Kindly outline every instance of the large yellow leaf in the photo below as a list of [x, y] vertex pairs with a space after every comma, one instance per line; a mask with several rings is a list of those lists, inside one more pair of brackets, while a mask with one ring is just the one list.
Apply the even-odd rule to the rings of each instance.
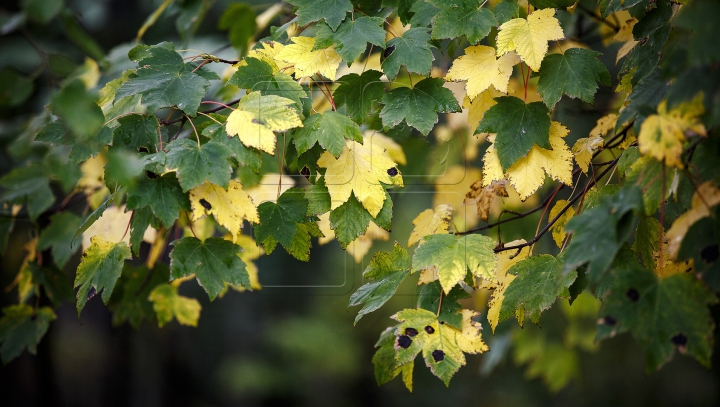
[[312, 76], [317, 73], [322, 75], [334, 81], [336, 78], [336, 73], [342, 59], [335, 51], [333, 46], [318, 50], [312, 51], [316, 41], [314, 37], [292, 37], [293, 44], [285, 46], [282, 50], [275, 55], [276, 59], [283, 61], [294, 66], [295, 74], [296, 78]]
[[424, 236], [436, 234], [441, 234], [448, 233], [449, 223], [452, 218], [453, 207], [449, 205], [439, 205], [434, 210], [428, 209], [420, 213], [412, 222], [415, 226], [410, 235], [408, 243], [408, 247], [413, 245], [421, 240]]
[[403, 186], [402, 176], [396, 168], [397, 164], [385, 154], [385, 149], [368, 147], [351, 140], [346, 140], [346, 145], [337, 160], [330, 152], [325, 151], [317, 162], [320, 167], [326, 168], [325, 180], [332, 202], [331, 209], [335, 209], [348, 200], [353, 192], [374, 219], [382, 208], [385, 197], [385, 190], [381, 184]]
[[[534, 193], [544, 182], [546, 173], [552, 178], [567, 185], [572, 185], [572, 153], [563, 139], [570, 131], [558, 122], [552, 121], [550, 128], [550, 143], [553, 150], [548, 150], [535, 145], [528, 154], [520, 159], [507, 170], [507, 178], [515, 188], [523, 201]], [[484, 157], [483, 186], [489, 186], [491, 182], [503, 179], [502, 170], [494, 144], [488, 148]], [[494, 136], [491, 137], [494, 142]]]
[[466, 54], [456, 59], [446, 76], [446, 80], [451, 81], [467, 80], [466, 90], [468, 98], [473, 99], [492, 85], [500, 92], [507, 93], [508, 87], [508, 83], [513, 71], [513, 66], [519, 62], [517, 55], [511, 52], [496, 58], [496, 53], [494, 48], [482, 45], [472, 46], [465, 49]]
[[262, 150], [272, 155], [274, 154], [276, 142], [275, 131], [283, 131], [303, 126], [297, 111], [290, 107], [296, 103], [289, 99], [273, 95], [264, 96], [258, 91], [247, 94], [241, 99], [237, 108], [228, 116], [226, 124], [226, 131], [229, 136], [237, 135], [244, 145]]
[[[257, 245], [255, 240], [253, 237], [245, 235], [238, 235], [236, 241], [236, 243], [244, 249], [238, 256], [243, 260], [246, 265], [246, 270], [248, 274], [252, 290], [260, 290], [262, 287], [259, 281], [258, 272], [258, 268], [252, 260], [255, 260], [265, 253], [263, 248]], [[235, 285], [230, 286], [237, 291], [242, 292], [246, 290], [243, 286]]]
[[[257, 48], [248, 52], [247, 57], [261, 60], [269, 64], [273, 69], [273, 73], [280, 71], [290, 75], [294, 73], [293, 65], [277, 58], [277, 56], [283, 49], [285, 47], [282, 43], [274, 41], [270, 41], [266, 42], [261, 42], [261, 48]], [[248, 64], [243, 60], [238, 63], [237, 66], [244, 66]]]
[[710, 208], [716, 205], [720, 204], [720, 189], [712, 185], [711, 181], [707, 181], [699, 186], [692, 198], [691, 203], [691, 209], [683, 214], [675, 220], [665, 236], [668, 243], [668, 251], [672, 259], [677, 258], [677, 254], [679, 250], [682, 240], [690, 227], [699, 220], [710, 215]]
[[539, 71], [541, 63], [548, 49], [548, 41], [564, 38], [564, 34], [558, 20], [554, 16], [555, 10], [551, 8], [538, 10], [528, 15], [527, 19], [517, 18], [508, 21], [500, 26], [497, 41], [497, 55], [501, 56], [512, 51], [516, 51], [519, 57], [534, 71]]
[[647, 117], [643, 123], [638, 138], [639, 151], [643, 154], [648, 154], [660, 161], [664, 160], [667, 166], [684, 168], [680, 157], [683, 150], [682, 143], [686, 139], [685, 132], [689, 131], [705, 136], [706, 131], [699, 118], [704, 112], [702, 91], [691, 101], [682, 103], [668, 112], [666, 101], [662, 101], [658, 107], [658, 113]]
[[[509, 250], [498, 253], [498, 266], [496, 270], [497, 283], [486, 281], [485, 288], [490, 288], [494, 289], [491, 299], [488, 303], [488, 312], [487, 317], [493, 331], [493, 333], [499, 322], [499, 314], [504, 298], [504, 293], [509, 284], [517, 277], [507, 272], [511, 266], [526, 258], [530, 255], [530, 246], [526, 246], [515, 256], [516, 250]], [[518, 240], [506, 243], [506, 246], [512, 246], [526, 243], [526, 240]], [[516, 312], [516, 315], [524, 315], [524, 310], [521, 306]]]
[[207, 182], [189, 191], [193, 217], [194, 221], [206, 215], [212, 214], [218, 223], [227, 229], [233, 236], [233, 242], [235, 242], [240, 234], [244, 219], [254, 223], [259, 223], [259, 219], [257, 210], [251, 198], [242, 188], [242, 184], [234, 180], [230, 180], [227, 190], [214, 184]]

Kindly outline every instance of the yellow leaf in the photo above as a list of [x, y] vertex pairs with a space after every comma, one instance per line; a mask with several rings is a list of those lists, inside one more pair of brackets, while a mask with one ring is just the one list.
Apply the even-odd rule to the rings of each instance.
[[320, 74], [333, 81], [336, 79], [336, 72], [343, 59], [334, 51], [334, 46], [318, 50], [312, 51], [316, 41], [314, 37], [291, 37], [293, 44], [285, 46], [275, 57], [280, 60], [293, 65], [295, 70], [295, 78], [314, 76], [315, 73]]
[[660, 254], [656, 251], [653, 252], [653, 256], [655, 260], [656, 267], [654, 273], [660, 278], [670, 277], [671, 275], [688, 273], [693, 271], [694, 261], [691, 259], [679, 262], [674, 262], [668, 249], [668, 244], [663, 243], [662, 263], [659, 259]]
[[258, 205], [264, 202], [276, 202], [278, 197], [284, 193], [287, 190], [295, 186], [295, 181], [292, 177], [275, 173], [269, 173], [264, 175], [258, 184], [245, 190], [255, 204]]
[[153, 304], [153, 308], [156, 313], [159, 327], [162, 327], [174, 318], [182, 325], [191, 326], [196, 327], [200, 315], [201, 307], [200, 303], [195, 299], [186, 297], [179, 295], [177, 287], [169, 284], [162, 284], [155, 287], [151, 292], [148, 298]]
[[330, 216], [330, 211], [325, 213], [318, 216], [318, 226], [324, 236], [318, 238], [319, 245], [323, 245], [335, 239], [335, 235], [333, 230], [332, 230], [329, 218]]
[[494, 98], [504, 95], [493, 88], [495, 87], [491, 87], [482, 92], [476, 97], [472, 101], [466, 96], [463, 102], [463, 108], [468, 110], [468, 124], [471, 132], [474, 132], [483, 118], [486, 111], [491, 107], [497, 103]]
[[243, 221], [245, 219], [253, 223], [259, 223], [259, 219], [257, 210], [251, 198], [242, 188], [242, 184], [234, 180], [230, 180], [227, 191], [223, 188], [214, 184], [207, 182], [189, 191], [190, 199], [194, 221], [206, 215], [212, 214], [218, 223], [227, 229], [233, 236], [233, 242], [236, 241], [241, 232]]
[[618, 42], [626, 42], [634, 40], [633, 33], [633, 29], [638, 20], [630, 16], [630, 14], [627, 10], [623, 10], [614, 13], [616, 17], [621, 23], [620, 28], [612, 39]]
[[[262, 247], [257, 246], [254, 238], [246, 235], [238, 235], [235, 243], [242, 247], [243, 251], [238, 256], [245, 262], [252, 290], [260, 290], [262, 287], [259, 281], [258, 272], [258, 268], [252, 260], [255, 260], [265, 253]], [[246, 290], [244, 286], [234, 286], [230, 286], [237, 291], [242, 292]]]
[[392, 139], [376, 131], [365, 131], [363, 135], [365, 145], [381, 148], [386, 150], [387, 155], [396, 162], [401, 165], [407, 165], [407, 160], [402, 147]]
[[534, 71], [539, 71], [541, 63], [548, 49], [548, 41], [564, 38], [564, 34], [558, 20], [554, 16], [555, 10], [551, 8], [538, 10], [528, 15], [527, 19], [517, 18], [508, 21], [500, 26], [497, 41], [497, 55], [500, 56], [512, 51], [516, 51], [519, 57]]
[[[96, 221], [83, 233], [82, 244], [83, 252], [91, 245], [91, 238], [97, 235], [103, 235], [107, 241], [116, 243], [123, 241], [129, 245], [130, 243], [130, 235], [128, 228], [132, 214], [132, 212], [125, 212], [125, 205], [119, 207], [112, 205], [105, 210], [100, 218]], [[155, 230], [149, 227], [148, 230]]]
[[686, 139], [685, 132], [691, 132], [702, 135], [706, 135], [705, 127], [699, 122], [699, 116], [704, 113], [703, 96], [702, 91], [690, 102], [683, 102], [668, 112], [666, 101], [662, 101], [658, 107], [658, 114], [648, 116], [642, 124], [638, 138], [639, 151], [643, 154], [648, 154], [660, 161], [664, 160], [666, 165], [683, 168], [680, 157], [683, 151], [682, 144]]
[[[293, 66], [277, 58], [277, 56], [283, 49], [285, 47], [282, 43], [274, 41], [260, 42], [262, 48], [257, 48], [248, 52], [247, 57], [261, 60], [269, 64], [273, 69], [273, 73], [280, 71], [290, 75], [294, 73]], [[237, 64], [237, 66], [243, 66], [248, 64], [244, 61], [242, 61]]]
[[433, 206], [436, 207], [445, 204], [450, 206], [459, 212], [452, 221], [459, 231], [477, 224], [478, 219], [474, 211], [462, 211], [465, 194], [470, 188], [473, 182], [481, 178], [482, 174], [479, 169], [471, 167], [466, 167], [455, 165], [446, 169], [444, 174], [435, 180], [435, 194], [433, 198]]
[[228, 116], [226, 124], [226, 131], [229, 136], [237, 135], [244, 145], [262, 150], [272, 155], [274, 154], [276, 141], [275, 131], [283, 131], [303, 126], [297, 111], [289, 106], [295, 105], [292, 100], [274, 95], [263, 96], [257, 91], [248, 94], [241, 99], [237, 108]]
[[389, 175], [388, 170], [396, 168], [397, 164], [385, 154], [384, 149], [367, 147], [352, 140], [346, 140], [346, 144], [341, 154], [337, 159], [327, 151], [323, 153], [317, 163], [321, 167], [326, 169], [324, 177], [332, 202], [331, 209], [335, 209], [348, 200], [353, 192], [374, 219], [382, 208], [385, 197], [385, 190], [381, 184], [393, 185], [403, 187], [402, 176], [399, 171], [393, 176]]
[[500, 92], [507, 93], [509, 79], [513, 71], [513, 66], [519, 62], [517, 55], [511, 52], [496, 58], [496, 53], [494, 48], [482, 45], [472, 46], [465, 49], [465, 55], [461, 56], [454, 61], [452, 66], [446, 76], [446, 80], [451, 81], [456, 81], [467, 80], [466, 90], [468, 98], [473, 99], [482, 92], [492, 86]]
[[616, 64], [623, 58], [629, 54], [629, 52], [640, 42], [632, 40], [634, 41], [629, 41], [624, 44], [623, 45], [618, 51], [616, 58]]
[[435, 234], [443, 234], [448, 233], [449, 223], [452, 218], [453, 207], [449, 205], [439, 205], [434, 210], [428, 209], [420, 213], [412, 222], [415, 226], [410, 235], [408, 243], [409, 247], [420, 241], [425, 236]]
[[474, 311], [466, 309], [462, 309], [462, 327], [460, 334], [456, 334], [456, 342], [458, 346], [463, 352], [472, 354], [484, 352], [489, 350], [488, 346], [482, 341], [481, 331], [482, 329], [480, 323], [473, 321], [473, 318], [479, 314]]
[[665, 236], [668, 243], [668, 252], [671, 259], [676, 259], [680, 246], [682, 240], [690, 227], [697, 221], [710, 215], [710, 209], [716, 205], [720, 204], [720, 189], [712, 185], [711, 181], [707, 181], [699, 186], [693, 196], [691, 202], [691, 209], [680, 216], [675, 220]]
[[431, 283], [439, 279], [438, 270], [437, 266], [433, 266], [422, 269], [418, 281], [417, 285], [422, 285]]
[[[528, 154], [520, 159], [507, 170], [507, 178], [515, 188], [522, 200], [528, 199], [544, 182], [546, 173], [550, 177], [567, 185], [572, 185], [572, 153], [563, 139], [570, 131], [559, 123], [552, 121], [550, 128], [550, 143], [553, 150], [547, 150], [535, 145]], [[484, 170], [483, 186], [489, 185], [493, 180], [498, 181], [504, 178], [494, 145], [491, 145], [486, 152], [484, 159], [485, 163]]]
[[[572, 206], [570, 206], [567, 211], [564, 212], [553, 225], [551, 229], [553, 239], [558, 247], [562, 248], [565, 238], [567, 234], [564, 227], [570, 219], [574, 216], [575, 212]], [[563, 208], [568, 204], [568, 200], [558, 200], [550, 211], [548, 220], [551, 220], [555, 218], [562, 208]]]
[[[507, 273], [508, 269], [518, 262], [526, 258], [530, 255], [530, 246], [525, 246], [516, 257], [514, 255], [516, 251], [510, 250], [497, 253], [498, 261], [498, 265], [496, 272], [498, 283], [493, 283], [487, 282], [485, 288], [494, 288], [491, 299], [488, 304], [488, 312], [487, 317], [493, 331], [493, 333], [499, 322], [499, 314], [504, 298], [504, 293], [509, 284], [517, 277]], [[518, 240], [510, 242], [504, 244], [507, 246], [512, 246], [526, 243], [526, 240]], [[524, 314], [522, 306], [517, 312]]]
[[504, 179], [499, 181], [492, 181], [489, 185], [482, 187], [482, 180], [477, 181], [471, 185], [471, 190], [466, 195], [464, 202], [465, 205], [476, 205], [477, 209], [477, 213], [483, 221], [487, 222], [488, 220], [490, 209], [495, 196], [505, 197], [509, 197], [506, 187], [506, 182]]
[[609, 132], [614, 130], [618, 118], [617, 114], [612, 113], [602, 117], [596, 121], [596, 126], [590, 131], [589, 136], [592, 137], [596, 136], [603, 137], [610, 133]]
[[105, 199], [110, 192], [106, 186], [104, 180], [104, 168], [107, 163], [104, 154], [99, 154], [94, 157], [91, 157], [80, 165], [80, 169], [82, 174], [81, 178], [78, 180], [76, 188], [82, 190], [87, 196], [91, 208], [96, 209]]
[[572, 149], [576, 163], [586, 175], [593, 155], [598, 149], [604, 145], [604, 139], [600, 136], [590, 136], [592, 137], [578, 139]]
[[354, 259], [356, 263], [360, 263], [364, 257], [369, 251], [373, 241], [376, 240], [388, 241], [390, 236], [388, 232], [378, 226], [374, 222], [370, 222], [367, 231], [349, 244], [347, 247], [347, 251]]

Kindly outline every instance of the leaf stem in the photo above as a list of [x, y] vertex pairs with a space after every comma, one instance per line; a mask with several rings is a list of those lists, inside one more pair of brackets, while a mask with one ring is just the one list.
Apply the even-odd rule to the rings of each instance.
[[194, 132], [196, 136], [198, 146], [199, 150], [201, 147], [201, 143], [198, 132], [191, 119], [187, 118], [189, 119], [187, 120], [193, 128]]

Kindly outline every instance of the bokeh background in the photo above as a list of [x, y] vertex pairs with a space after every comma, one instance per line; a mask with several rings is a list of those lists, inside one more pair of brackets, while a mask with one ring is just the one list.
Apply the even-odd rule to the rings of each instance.
[[[402, 129], [389, 134], [404, 147], [409, 163], [399, 168], [406, 177], [406, 189], [392, 192], [395, 207], [391, 240], [374, 243], [360, 265], [334, 241], [313, 248], [310, 263], [299, 262], [281, 250], [257, 260], [263, 290], [254, 292], [231, 292], [210, 304], [204, 291], [194, 283], [183, 284], [181, 294], [198, 299], [203, 307], [198, 328], [185, 327], [173, 322], [160, 330], [154, 322], [145, 322], [137, 330], [128, 325], [112, 327], [112, 315], [97, 297], [88, 303], [79, 319], [72, 302], [61, 306], [35, 357], [26, 353], [0, 369], [0, 406], [228, 406], [232, 405], [345, 406], [375, 405], [552, 406], [712, 406], [720, 404], [720, 353], [716, 347], [711, 370], [680, 354], [659, 371], [646, 374], [642, 350], [628, 334], [597, 343], [593, 342], [597, 303], [586, 296], [571, 307], [561, 301], [542, 316], [540, 328], [527, 321], [523, 330], [513, 321], [502, 322], [494, 336], [485, 321], [484, 336], [492, 351], [480, 356], [472, 355], [447, 388], [420, 361], [416, 363], [413, 395], [406, 390], [399, 378], [380, 388], [376, 385], [371, 362], [375, 342], [384, 328], [393, 324], [390, 315], [417, 302], [415, 278], [406, 280], [391, 301], [353, 326], [357, 308], [347, 308], [349, 297], [362, 283], [360, 275], [374, 251], [391, 249], [393, 240], [406, 244], [415, 216], [433, 205], [437, 189], [454, 199], [460, 198], [478, 170], [485, 145], [475, 146], [465, 130], [445, 123], [426, 139]], [[132, 66], [125, 56], [138, 29], [161, 1], [121, 0], [67, 0], [82, 26], [108, 56], [110, 76]], [[9, 66], [25, 74], [35, 73], [42, 62], [26, 38], [53, 54], [56, 73], [83, 62], [85, 54], [69, 40], [58, 22], [43, 26], [29, 22], [24, 30], [0, 35], [0, 69]], [[145, 34], [144, 43], [173, 41], [178, 49], [200, 50], [233, 60], [239, 56], [228, 44], [227, 34], [217, 29], [218, 21], [229, 0], [216, 0], [193, 36], [179, 38], [176, 28], [177, 14], [167, 13]], [[0, 113], [0, 173], [5, 173], [19, 153], [33, 148], [31, 140], [23, 139], [21, 125], [28, 115], [42, 111], [53, 82], [38, 80], [31, 99], [34, 111], [4, 109]], [[601, 88], [594, 106], [563, 98], [558, 108], [558, 118], [572, 130], [567, 144], [584, 135], [617, 100], [611, 88]], [[560, 12], [559, 17], [572, 37], [604, 53], [603, 62], [612, 68], [619, 44], [606, 44], [604, 34], [590, 18]], [[17, 224], [5, 256], [0, 261], [0, 288], [9, 287], [1, 297], [3, 306], [13, 303], [12, 282], [25, 255], [22, 248], [30, 237], [29, 225]], [[503, 241], [533, 236], [540, 213], [503, 227]], [[479, 291], [463, 305], [483, 312], [488, 293]], [[1, 27], [20, 7], [20, 3], [4, 3], [0, 8]], [[548, 236], [537, 243], [536, 252], [557, 251]], [[436, 56], [437, 66], [446, 69], [449, 63], [441, 44]], [[511, 198], [504, 204], [511, 208], [537, 205], [537, 200], [522, 204]], [[472, 219], [474, 208], [461, 207], [458, 219]], [[77, 253], [65, 271], [70, 280], [80, 257]], [[271, 5], [258, 1], [247, 1], [259, 13]], [[445, 186], [433, 185], [445, 174]], [[591, 0], [582, 2], [589, 9], [596, 7]], [[720, 310], [716, 305], [712, 312], [717, 320]]]

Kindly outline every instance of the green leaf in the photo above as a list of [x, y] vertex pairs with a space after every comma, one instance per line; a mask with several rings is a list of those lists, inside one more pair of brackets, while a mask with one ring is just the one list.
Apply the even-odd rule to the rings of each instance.
[[298, 7], [297, 11], [298, 19], [297, 23], [301, 26], [324, 19], [328, 26], [334, 30], [336, 30], [340, 24], [346, 17], [346, 13], [353, 10], [353, 6], [350, 0], [289, 0], [288, 2]]
[[719, 257], [720, 227], [720, 210], [715, 206], [710, 217], [704, 218], [697, 221], [689, 227], [682, 240], [677, 257], [678, 261], [693, 259], [693, 272], [708, 284], [707, 285], [716, 291], [720, 291], [720, 261], [717, 261]]
[[408, 390], [412, 393], [412, 374], [414, 367], [414, 362], [412, 361], [403, 365], [398, 365], [395, 359], [395, 350], [394, 345], [395, 339], [394, 332], [397, 327], [388, 327], [381, 335], [375, 346], [377, 350], [372, 359], [376, 381], [379, 386], [385, 384], [402, 373], [403, 382]]
[[396, 12], [398, 16], [403, 24], [408, 24], [410, 19], [412, 15], [410, 11], [412, 7], [415, 3], [421, 1], [415, 0], [382, 0], [381, 7], [392, 7]]
[[330, 211], [332, 202], [328, 190], [326, 186], [324, 177], [321, 177], [316, 183], [306, 190], [305, 197], [308, 201], [308, 207], [307, 216], [317, 216]]
[[418, 296], [417, 307], [434, 312], [440, 311], [438, 315], [438, 321], [449, 325], [457, 329], [461, 330], [463, 317], [461, 313], [462, 307], [457, 300], [469, 298], [472, 296], [460, 286], [456, 285], [452, 289], [449, 294], [444, 294], [440, 282], [436, 280], [421, 287]]
[[64, 124], [76, 135], [82, 139], [89, 139], [99, 131], [105, 121], [105, 119], [102, 111], [96, 102], [96, 98], [87, 91], [84, 84], [81, 80], [77, 79], [64, 86], [62, 89], [51, 98], [50, 110], [56, 115], [61, 118]]
[[468, 270], [474, 275], [491, 281], [495, 279], [494, 272], [497, 265], [497, 259], [494, 253], [495, 242], [490, 237], [478, 235], [461, 236], [448, 234], [438, 234], [424, 237], [423, 241], [415, 251], [413, 258], [413, 272], [430, 267], [437, 267], [439, 279], [445, 293], [449, 293], [454, 285], [464, 280]]
[[177, 287], [167, 284], [162, 284], [155, 287], [150, 294], [148, 298], [153, 304], [153, 308], [157, 316], [158, 324], [161, 328], [174, 318], [182, 325], [192, 326], [196, 326], [200, 316], [201, 306], [197, 300], [179, 295]]
[[190, 210], [190, 204], [188, 198], [182, 191], [174, 173], [169, 173], [154, 179], [147, 178], [141, 181], [134, 187], [128, 190], [127, 203], [127, 209], [130, 210], [140, 209], [144, 207], [149, 207], [154, 215], [168, 228], [172, 226], [179, 216], [180, 209]]
[[427, 28], [411, 28], [400, 37], [396, 37], [388, 41], [385, 53], [387, 56], [381, 65], [383, 71], [392, 82], [398, 74], [401, 65], [406, 67], [409, 72], [414, 72], [428, 77], [434, 59], [430, 46], [430, 34]]
[[378, 252], [374, 254], [368, 266], [363, 273], [364, 277], [373, 281], [362, 286], [354, 293], [350, 296], [349, 306], [355, 306], [364, 304], [355, 319], [355, 325], [365, 315], [378, 309], [388, 301], [395, 293], [400, 284], [409, 273], [411, 265], [407, 251], [396, 242], [392, 252]]
[[152, 210], [149, 206], [145, 206], [134, 210], [130, 222], [130, 245], [133, 253], [136, 257], [140, 257], [140, 248], [145, 232], [155, 218], [152, 212]]
[[[526, 258], [512, 266], [507, 272], [517, 276], [508, 286], [505, 292], [499, 316], [499, 322], [516, 315], [521, 326], [525, 315], [529, 316], [533, 323], [539, 324], [540, 314], [551, 307], [558, 297], [569, 297], [568, 289], [577, 277], [576, 271], [564, 272], [562, 262], [549, 255], [540, 255]], [[525, 313], [516, 314], [521, 308]]]
[[642, 260], [643, 265], [646, 269], [655, 270], [656, 264], [653, 253], [658, 250], [659, 236], [661, 226], [658, 220], [653, 217], [642, 215], [640, 215], [638, 224], [635, 235], [635, 239], [631, 249], [639, 254]]
[[[626, 183], [632, 185], [637, 185], [642, 189], [643, 193], [642, 197], [646, 215], [650, 216], [656, 213], [662, 202], [669, 198], [673, 189], [672, 186], [675, 175], [673, 170], [668, 170], [664, 164], [656, 160], [654, 157], [648, 155], [642, 156], [630, 166], [626, 173]], [[663, 171], [665, 171], [665, 185], [663, 188]], [[663, 189], [664, 188], [665, 195], [663, 198]]]
[[157, 145], [168, 140], [167, 129], [160, 126], [156, 116], [130, 115], [118, 119], [119, 126], [114, 129], [113, 134], [113, 147], [126, 147], [137, 151], [143, 148], [152, 153], [158, 152]]
[[503, 0], [496, 4], [493, 10], [499, 26], [510, 20], [514, 18], [519, 18], [519, 7], [517, 1], [511, 0]]
[[678, 13], [677, 17], [673, 20], [673, 24], [678, 27], [682, 27], [693, 31], [692, 38], [688, 45], [689, 61], [694, 65], [710, 65], [714, 63], [720, 62], [720, 52], [715, 41], [720, 35], [720, 26], [715, 18], [720, 12], [720, 6], [716, 1], [700, 0], [691, 2]]
[[[0, 70], [0, 107], [6, 108], [20, 105], [30, 97], [34, 89], [34, 85], [32, 81], [21, 75], [13, 69], [9, 67], [5, 67]], [[384, 36], [383, 38], [383, 46], [384, 44]]]
[[117, 192], [117, 190], [114, 192], [87, 217], [83, 223], [74, 234], [72, 244], [75, 244], [75, 240], [80, 236], [96, 221], [102, 216], [104, 212], [114, 199]]
[[50, 322], [56, 319], [56, 315], [50, 307], [43, 307], [35, 310], [30, 306], [22, 304], [18, 305], [14, 305], [3, 308], [3, 316], [0, 320], [0, 342], [3, 344], [0, 347], [0, 355], [4, 364], [6, 364], [20, 355], [26, 348], [31, 355], [36, 353], [38, 344], [47, 331]]
[[511, 166], [518, 160], [527, 154], [535, 145], [548, 150], [552, 149], [549, 142], [550, 119], [548, 115], [549, 111], [542, 102], [535, 102], [527, 104], [518, 98], [509, 96], [496, 97], [497, 104], [491, 107], [485, 114], [476, 132], [498, 133], [494, 143], [503, 171], [507, 170]]
[[87, 301], [102, 291], [102, 299], [104, 303], [108, 303], [117, 280], [120, 277], [125, 260], [130, 259], [132, 255], [129, 247], [125, 242], [114, 242], [106, 241], [103, 235], [98, 235], [91, 238], [91, 245], [83, 254], [82, 260], [77, 269], [74, 287], [79, 289], [77, 293], [77, 309], [79, 315]]
[[620, 131], [623, 127], [623, 125], [633, 119], [635, 119], [635, 129], [638, 133], [641, 124], [650, 112], [654, 112], [658, 105], [666, 95], [669, 88], [667, 82], [661, 78], [659, 68], [640, 80], [634, 85], [630, 94], [628, 95], [624, 109], [620, 112], [616, 126], [616, 132]]
[[43, 267], [33, 262], [29, 262], [28, 267], [32, 277], [32, 284], [43, 287], [45, 294], [56, 307], [66, 300], [72, 300], [73, 296], [73, 290], [70, 282], [63, 272], [53, 267]]
[[222, 30], [229, 30], [228, 35], [231, 45], [242, 53], [243, 55], [247, 50], [249, 40], [253, 37], [257, 28], [256, 21], [256, 17], [252, 7], [247, 4], [239, 3], [230, 3], [222, 14], [218, 23], [218, 28]]
[[351, 74], [345, 75], [338, 80], [340, 84], [332, 95], [338, 108], [345, 105], [349, 116], [357, 123], [361, 123], [365, 121], [372, 108], [385, 93], [385, 84], [379, 79], [384, 73], [374, 70], [367, 70], [360, 75], [356, 74]]
[[6, 189], [2, 195], [2, 201], [20, 204], [26, 204], [29, 217], [34, 221], [37, 217], [48, 209], [53, 205], [55, 198], [49, 185], [49, 175], [47, 169], [38, 163], [34, 163], [26, 167], [18, 167], [14, 169], [9, 173], [0, 178], [0, 186]]
[[335, 45], [335, 50], [340, 56], [349, 66], [361, 55], [365, 52], [368, 43], [381, 48], [385, 48], [385, 41], [386, 33], [383, 27], [384, 20], [379, 17], [366, 17], [362, 16], [354, 20], [347, 19], [333, 32], [328, 26], [321, 26], [316, 35], [316, 44], [314, 49], [321, 49], [326, 48], [331, 45]]
[[600, 9], [602, 17], [605, 18], [614, 12], [627, 9], [639, 4], [648, 0], [599, 0], [598, 5]]
[[363, 139], [360, 127], [346, 116], [337, 112], [330, 111], [320, 114], [315, 114], [309, 117], [303, 122], [303, 126], [294, 131], [293, 136], [293, 141], [297, 149], [298, 154], [302, 154], [307, 151], [317, 143], [323, 148], [338, 158], [342, 152], [346, 144], [344, 139], [349, 139], [362, 143]]
[[37, 246], [38, 251], [43, 251], [52, 248], [52, 253], [54, 261], [58, 268], [62, 269], [73, 254], [77, 251], [78, 247], [72, 247], [72, 242], [75, 231], [81, 226], [81, 219], [73, 213], [69, 212], [63, 212], [52, 215], [50, 218], [51, 223], [40, 234]]
[[471, 44], [475, 44], [487, 36], [492, 28], [498, 25], [495, 15], [488, 8], [482, 8], [481, 0], [465, 0], [459, 5], [445, 5], [433, 19], [432, 39], [440, 39], [453, 38], [465, 35]]
[[[575, 0], [530, 0], [530, 4], [534, 7], [538, 9], [554, 8], [555, 9], [565, 9], [575, 4]], [[626, 0], [627, 3], [633, 0]]]
[[593, 103], [595, 94], [598, 88], [597, 82], [607, 86], [611, 85], [610, 75], [604, 64], [597, 59], [599, 52], [589, 50], [581, 48], [572, 48], [567, 50], [562, 54], [549, 54], [543, 60], [539, 72], [540, 78], [538, 84], [538, 90], [548, 108], [553, 109], [556, 103], [560, 100], [563, 93], [573, 98], [578, 98], [587, 103]]
[[410, 9], [411, 12], [414, 13], [408, 23], [413, 27], [425, 27], [430, 26], [433, 18], [440, 12], [440, 8], [430, 3], [423, 1], [415, 1]]
[[439, 78], [428, 78], [417, 83], [413, 88], [399, 87], [388, 92], [382, 99], [383, 107], [380, 113], [384, 128], [390, 128], [395, 127], [404, 121], [410, 126], [414, 127], [424, 135], [428, 134], [438, 120], [437, 112], [448, 113], [462, 111], [451, 90], [443, 87], [444, 81]]
[[331, 228], [335, 233], [337, 239], [343, 249], [346, 249], [349, 244], [367, 231], [370, 221], [372, 221], [384, 229], [389, 231], [391, 227], [391, 223], [393, 203], [388, 192], [385, 190], [385, 198], [382, 208], [375, 219], [369, 212], [357, 199], [353, 192], [345, 203], [330, 212], [330, 222]]
[[250, 91], [260, 91], [262, 95], [274, 95], [284, 97], [294, 101], [299, 110], [302, 106], [302, 102], [301, 98], [307, 98], [307, 92], [290, 76], [282, 72], [278, 72], [274, 73], [272, 66], [266, 62], [255, 58], [244, 58], [246, 65], [241, 65], [228, 81], [228, 84], [237, 86]]
[[200, 102], [207, 92], [211, 82], [202, 76], [191, 71], [196, 67], [184, 63], [182, 57], [175, 51], [172, 44], [164, 43], [154, 46], [138, 45], [129, 52], [128, 56], [139, 64], [136, 76], [123, 83], [116, 93], [115, 101], [124, 97], [138, 94], [142, 96], [142, 104], [146, 106], [149, 112], [154, 112], [160, 108], [176, 106], [185, 113], [189, 115], [195, 115]]
[[232, 170], [229, 160], [233, 152], [224, 145], [212, 141], [199, 146], [197, 142], [188, 139], [174, 140], [167, 146], [166, 165], [169, 169], [177, 169], [178, 179], [182, 188], [185, 192], [208, 181], [214, 184], [227, 188]]
[[259, 172], [262, 165], [262, 153], [258, 150], [250, 147], [246, 147], [237, 137], [228, 136], [224, 125], [213, 123], [202, 129], [202, 135], [213, 141], [225, 146], [233, 152], [232, 158], [239, 165], [248, 167], [255, 172]]
[[574, 232], [571, 242], [566, 249], [565, 262], [563, 272], [568, 273], [584, 264], [588, 264], [588, 276], [591, 284], [597, 283], [608, 269], [619, 250], [633, 229], [633, 211], [642, 211], [642, 194], [638, 188], [630, 186], [622, 189], [615, 194], [601, 197], [596, 206], [591, 209], [586, 209], [572, 218], [565, 226], [565, 230]]
[[155, 314], [151, 303], [147, 298], [155, 287], [168, 281], [169, 277], [169, 267], [165, 264], [159, 263], [151, 270], [146, 267], [133, 267], [126, 264], [108, 305], [113, 314], [112, 324], [117, 327], [127, 321], [136, 329], [139, 329], [143, 320], [152, 318]]
[[646, 357], [646, 369], [649, 374], [670, 360], [676, 347], [681, 353], [693, 356], [704, 366], [709, 367], [713, 344], [714, 322], [707, 306], [717, 303], [717, 298], [708, 290], [691, 274], [676, 274], [660, 279], [651, 272], [643, 269], [631, 267], [617, 270], [614, 274], [614, 282], [604, 302], [599, 314], [602, 318], [603, 323], [598, 325], [598, 340], [611, 337], [618, 333], [629, 331], [644, 346]]
[[226, 284], [236, 285], [251, 289], [249, 278], [245, 264], [239, 256], [243, 249], [230, 241], [219, 238], [208, 238], [204, 242], [194, 237], [185, 237], [171, 243], [174, 247], [170, 255], [171, 278], [174, 279], [187, 277], [194, 274], [200, 284], [208, 294], [211, 301], [215, 299], [219, 293], [224, 290]]

